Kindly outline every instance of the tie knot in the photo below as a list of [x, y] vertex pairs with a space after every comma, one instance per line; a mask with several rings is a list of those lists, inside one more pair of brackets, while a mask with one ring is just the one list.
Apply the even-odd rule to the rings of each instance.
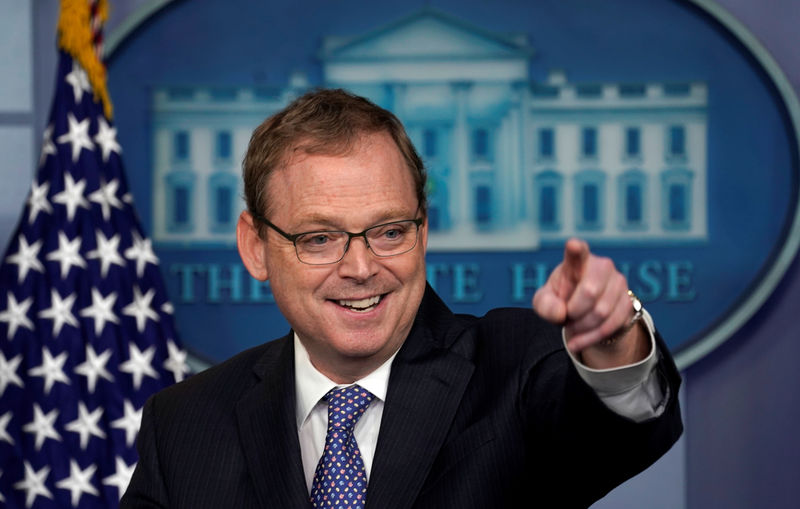
[[333, 389], [326, 394], [325, 398], [328, 404], [328, 414], [329, 428], [337, 428], [347, 431], [351, 430], [369, 405], [374, 397], [370, 392], [357, 385], [353, 385], [346, 387]]

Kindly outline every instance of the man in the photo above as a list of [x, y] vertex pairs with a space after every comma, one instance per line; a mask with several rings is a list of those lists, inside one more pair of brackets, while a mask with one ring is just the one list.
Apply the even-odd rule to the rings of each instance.
[[276, 303], [293, 328], [287, 336], [247, 351], [157, 395], [146, 403], [138, 444], [140, 458], [122, 507], [341, 507], [362, 507], [387, 508], [585, 507], [659, 458], [682, 431], [677, 396], [680, 379], [664, 344], [652, 334], [652, 323], [611, 261], [591, 254], [584, 241], [568, 240], [563, 261], [533, 298], [535, 310], [501, 309], [480, 318], [453, 314], [425, 282], [427, 231], [424, 166], [395, 116], [360, 97], [336, 90], [321, 90], [305, 95], [255, 129], [243, 166], [248, 211], [242, 213], [237, 228], [238, 250], [247, 269], [259, 281], [269, 280]]

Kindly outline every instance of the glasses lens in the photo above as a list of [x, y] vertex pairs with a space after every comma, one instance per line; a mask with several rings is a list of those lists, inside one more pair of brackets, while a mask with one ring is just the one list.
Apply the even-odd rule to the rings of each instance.
[[296, 253], [301, 262], [312, 264], [322, 264], [333, 263], [337, 261], [343, 256], [348, 237], [346, 233], [341, 231], [323, 231], [319, 232], [312, 232], [298, 236], [295, 241]]
[[406, 220], [376, 226], [369, 229], [365, 232], [367, 238], [371, 249], [377, 256], [391, 256], [401, 254], [413, 249], [417, 241], [417, 234], [418, 228], [416, 223], [412, 220]]

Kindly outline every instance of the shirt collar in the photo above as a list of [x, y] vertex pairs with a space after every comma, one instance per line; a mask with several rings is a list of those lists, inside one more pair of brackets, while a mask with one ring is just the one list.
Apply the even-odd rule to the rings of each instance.
[[[294, 353], [296, 400], [296, 421], [298, 429], [305, 421], [317, 403], [332, 389], [338, 385], [316, 369], [311, 362], [307, 351], [295, 332], [294, 337]], [[396, 352], [375, 370], [355, 383], [372, 393], [378, 400], [385, 401], [392, 362], [398, 352]]]

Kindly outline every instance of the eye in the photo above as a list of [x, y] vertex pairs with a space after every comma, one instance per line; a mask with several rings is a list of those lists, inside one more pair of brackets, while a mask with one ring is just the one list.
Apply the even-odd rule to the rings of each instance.
[[387, 229], [384, 233], [384, 237], [391, 240], [391, 239], [395, 239], [403, 234], [402, 233], [402, 232], [399, 228], [395, 227], [396, 228]]
[[312, 249], [318, 249], [324, 247], [334, 240], [333, 235], [328, 232], [317, 232], [304, 235], [296, 240], [297, 244], [303, 248]]
[[329, 238], [327, 235], [323, 234], [316, 234], [312, 236], [311, 236], [308, 241], [310, 244], [317, 245], [323, 245], [328, 242]]
[[395, 241], [400, 240], [407, 234], [408, 226], [404, 223], [394, 223], [392, 224], [388, 224], [377, 228], [374, 232], [374, 238], [383, 241]]

